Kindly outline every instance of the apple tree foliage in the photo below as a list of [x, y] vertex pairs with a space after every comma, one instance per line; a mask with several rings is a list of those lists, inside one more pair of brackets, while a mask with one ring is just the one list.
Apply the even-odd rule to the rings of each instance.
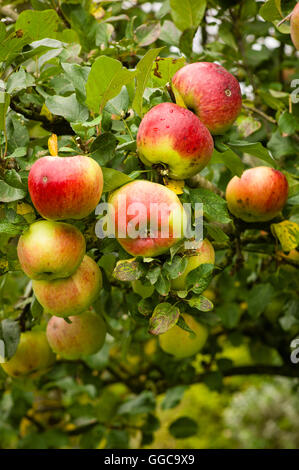
[[[149, 445], [160, 424], [156, 413], [158, 396], [164, 394], [161, 408], [170, 409], [179, 403], [189, 385], [203, 382], [212, 390], [225, 391], [229, 376], [259, 374], [299, 377], [299, 365], [291, 363], [291, 341], [299, 335], [298, 266], [288, 253], [299, 245], [299, 183], [298, 166], [299, 144], [299, 72], [298, 57], [291, 42], [288, 22], [278, 24], [294, 7], [296, 1], [168, 0], [158, 2], [106, 0], [96, 2], [89, 0], [31, 0], [31, 2], [3, 1], [0, 7], [0, 262], [0, 336], [8, 360], [15, 353], [21, 330], [46, 327], [43, 312], [18, 264], [16, 249], [18, 237], [37, 216], [29, 197], [27, 186], [28, 171], [36, 159], [48, 154], [48, 140], [52, 133], [58, 136], [59, 156], [86, 154], [95, 159], [104, 170], [104, 202], [109, 192], [137, 178], [161, 181], [157, 173], [142, 166], [136, 155], [136, 134], [142, 117], [152, 106], [172, 99], [169, 83], [174, 73], [188, 62], [217, 61], [238, 78], [243, 91], [243, 109], [234, 126], [224, 135], [215, 137], [215, 150], [210, 163], [200, 174], [185, 182], [179, 196], [182, 202], [203, 202], [205, 236], [212, 240], [216, 253], [216, 266], [206, 265], [189, 277], [188, 291], [176, 293], [170, 290], [171, 280], [177, 277], [185, 261], [178, 254], [179, 245], [168, 254], [155, 259], [137, 258], [132, 264], [126, 261], [129, 257], [114, 239], [99, 240], [95, 234], [96, 215], [74, 223], [86, 237], [88, 252], [102, 269], [104, 285], [93, 307], [105, 317], [109, 333], [105, 346], [99, 353], [79, 361], [58, 360], [53, 368], [38, 380], [12, 380], [0, 371], [0, 447], [44, 447], [121, 448]], [[281, 217], [264, 224], [247, 224], [236, 219], [228, 212], [223, 195], [228, 181], [247, 167], [269, 165], [282, 171], [289, 181], [289, 198]], [[155, 335], [149, 333], [149, 324], [155, 333], [176, 323], [187, 328], [178, 312], [189, 312], [210, 329], [208, 342], [199, 356], [177, 361], [160, 350]], [[171, 422], [169, 432], [175, 437], [187, 437], [200, 432], [201, 422], [185, 416]], [[227, 347], [246, 347], [248, 360], [240, 364], [226, 356]], [[153, 296], [145, 300], [133, 291], [131, 282], [136, 280], [154, 288]]]

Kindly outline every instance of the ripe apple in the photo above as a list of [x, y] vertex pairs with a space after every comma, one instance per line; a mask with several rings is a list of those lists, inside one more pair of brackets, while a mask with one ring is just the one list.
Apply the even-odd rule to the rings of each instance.
[[172, 79], [173, 89], [178, 104], [182, 105], [195, 112], [202, 122], [210, 131], [214, 135], [225, 133], [231, 126], [241, 111], [242, 101], [240, 86], [236, 78], [220, 65], [214, 63], [204, 62], [196, 62], [198, 63], [189, 64], [178, 70]]
[[208, 336], [208, 331], [206, 327], [196, 321], [194, 317], [188, 314], [182, 314], [184, 321], [193, 331], [195, 335], [187, 331], [176, 325], [174, 326], [165, 333], [158, 336], [160, 346], [164, 352], [166, 352], [174, 356], [178, 359], [186, 358], [195, 354], [201, 350], [205, 344]]
[[143, 299], [151, 297], [155, 289], [154, 286], [148, 285], [144, 285], [140, 280], [136, 280], [132, 282], [132, 286], [133, 292], [141, 296]]
[[50, 320], [47, 327], [47, 336], [50, 346], [55, 353], [60, 355], [63, 358], [72, 360], [81, 358], [81, 357], [94, 354], [101, 349], [104, 343], [106, 334], [106, 326], [102, 317], [91, 311], [86, 311], [80, 315], [68, 317], [71, 323], [67, 323], [64, 318], [53, 316]]
[[32, 286], [37, 299], [47, 313], [61, 317], [67, 317], [76, 315], [81, 313], [89, 307], [97, 297], [102, 285], [102, 277], [100, 269], [93, 259], [85, 255], [82, 262], [76, 272], [70, 277], [63, 279], [58, 279], [50, 281], [46, 280], [34, 280]]
[[85, 253], [85, 239], [79, 230], [75, 227], [67, 223], [43, 220], [39, 220], [31, 225], [25, 233], [20, 237], [17, 248], [19, 261], [23, 270], [31, 279], [40, 280], [46, 279], [51, 280], [59, 278], [66, 278], [73, 274], [81, 263]]
[[140, 125], [137, 136], [137, 148], [139, 156], [146, 166], [161, 165], [166, 166], [168, 170], [168, 176], [173, 179], [185, 179], [190, 177], [202, 170], [208, 163], [212, 155], [214, 147], [212, 136], [208, 130], [192, 112], [173, 103], [162, 103], [153, 107], [143, 118]]
[[175, 290], [186, 290], [186, 278], [189, 272], [195, 269], [202, 264], [209, 263], [214, 264], [215, 260], [215, 254], [213, 246], [208, 239], [204, 239], [200, 247], [197, 249], [195, 254], [188, 256], [188, 260], [187, 265], [185, 269], [181, 275], [175, 279], [171, 280], [171, 288]]
[[22, 333], [21, 334], [20, 341], [15, 355], [6, 363], [1, 364], [2, 368], [8, 375], [13, 377], [26, 376], [30, 376], [32, 377], [44, 372], [54, 364], [55, 360], [55, 356], [49, 346], [45, 332], [41, 331], [27, 331]]
[[279, 171], [269, 167], [262, 166], [249, 169], [243, 172], [240, 178], [235, 176], [231, 179], [226, 189], [226, 199], [230, 212], [237, 217], [247, 222], [259, 222], [271, 220], [280, 213], [287, 200], [288, 194], [288, 183], [286, 177]]
[[292, 41], [297, 50], [299, 50], [299, 2], [298, 2], [295, 7], [292, 13], [291, 18], [291, 35]]
[[[109, 199], [113, 209], [109, 212], [109, 217], [116, 230], [116, 236], [121, 246], [130, 254], [134, 256], [143, 256], [147, 257], [158, 256], [165, 252], [182, 238], [183, 234], [183, 225], [186, 220], [186, 214], [178, 197], [174, 192], [162, 185], [144, 180], [137, 180], [123, 186], [112, 193]], [[144, 232], [138, 234], [138, 228], [140, 232], [144, 229]], [[136, 231], [132, 234], [132, 229]], [[157, 223], [155, 228], [155, 220]]]
[[44, 218], [57, 220], [68, 219], [82, 219], [91, 213], [97, 205], [101, 197], [103, 186], [103, 179], [102, 170], [95, 160], [85, 156], [80, 155], [69, 157], [56, 157], [50, 156], [42, 157], [33, 164], [29, 173], [28, 184], [29, 192], [33, 203], [36, 209]]

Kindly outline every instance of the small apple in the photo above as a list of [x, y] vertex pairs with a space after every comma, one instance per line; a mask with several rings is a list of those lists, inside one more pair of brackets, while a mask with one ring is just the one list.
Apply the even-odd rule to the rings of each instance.
[[291, 18], [291, 35], [292, 41], [296, 49], [299, 50], [299, 2], [298, 2], [295, 7], [292, 13]]
[[46, 280], [34, 280], [32, 286], [37, 299], [44, 309], [46, 313], [61, 317], [67, 317], [77, 315], [81, 313], [89, 307], [97, 297], [102, 286], [102, 277], [100, 269], [93, 259], [85, 255], [82, 262], [76, 272], [70, 277], [63, 279], [58, 279], [50, 281]]
[[144, 285], [140, 280], [136, 280], [132, 282], [132, 286], [133, 292], [141, 296], [143, 299], [151, 297], [154, 292], [155, 289], [154, 286], [148, 285]]
[[194, 334], [187, 331], [176, 325], [174, 326], [165, 333], [158, 336], [160, 346], [163, 351], [172, 355], [178, 359], [182, 359], [194, 355], [202, 349], [206, 342], [208, 335], [208, 331], [206, 327], [196, 321], [194, 317], [188, 314], [181, 314], [186, 324], [193, 330]]
[[204, 239], [201, 244], [201, 246], [197, 249], [195, 254], [191, 254], [188, 258], [187, 266], [181, 275], [175, 279], [171, 280], [171, 288], [174, 290], [186, 290], [186, 278], [189, 272], [195, 269], [202, 264], [208, 263], [213, 265], [215, 261], [215, 254], [213, 246], [208, 239]]
[[28, 331], [21, 333], [20, 341], [15, 355], [6, 363], [1, 364], [2, 368], [9, 376], [16, 377], [26, 376], [35, 377], [41, 373], [46, 371], [55, 363], [55, 356], [49, 346], [45, 332], [41, 331]]
[[162, 103], [155, 106], [145, 115], [140, 124], [137, 136], [137, 146], [138, 154], [143, 163], [148, 166], [160, 165], [167, 167], [169, 178], [181, 180], [188, 178], [194, 175], [204, 168], [208, 163], [212, 155], [214, 147], [212, 136], [208, 130], [192, 112], [173, 103]]
[[39, 280], [65, 278], [73, 274], [81, 263], [85, 254], [85, 239], [79, 230], [75, 227], [66, 223], [42, 220], [39, 220], [29, 226], [28, 230], [20, 237], [17, 248], [18, 256], [21, 266], [26, 275], [32, 279]]
[[202, 122], [210, 131], [214, 135], [225, 133], [231, 126], [241, 111], [242, 101], [242, 97], [239, 83], [236, 78], [220, 65], [214, 63], [204, 62], [197, 62], [185, 66], [178, 70], [172, 79], [173, 88], [177, 103], [182, 105], [195, 112]]
[[136, 180], [125, 185], [113, 192], [109, 198], [109, 202], [114, 210], [110, 211], [109, 216], [111, 223], [116, 228], [116, 236], [121, 246], [131, 255], [148, 257], [157, 256], [165, 252], [182, 238], [183, 234], [183, 227], [186, 220], [186, 214], [182, 205], [176, 194], [171, 190], [162, 185], [148, 181], [142, 180]]
[[89, 355], [94, 354], [100, 350], [104, 344], [106, 333], [106, 326], [102, 317], [91, 311], [87, 311], [77, 316], [68, 317], [71, 323], [67, 323], [64, 318], [53, 316], [49, 321], [47, 328], [47, 336], [49, 344], [54, 352], [63, 358], [73, 360]]
[[103, 185], [103, 176], [101, 168], [95, 160], [85, 156], [79, 155], [70, 157], [60, 157], [48, 156], [38, 159], [31, 168], [28, 179], [28, 186], [30, 195], [33, 203], [37, 211], [46, 219], [60, 220], [65, 219], [81, 219], [89, 215], [95, 208], [99, 202], [102, 193]]
[[284, 174], [279, 171], [269, 167], [262, 166], [249, 169], [243, 172], [240, 178], [235, 176], [231, 179], [226, 189], [226, 198], [229, 210], [232, 214], [246, 222], [258, 222], [269, 221], [279, 214], [287, 201], [288, 193], [288, 183]]

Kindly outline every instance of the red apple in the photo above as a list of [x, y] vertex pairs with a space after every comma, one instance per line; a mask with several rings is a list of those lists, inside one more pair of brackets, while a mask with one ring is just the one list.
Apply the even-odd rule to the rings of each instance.
[[30, 171], [28, 181], [29, 192], [33, 203], [36, 209], [44, 218], [57, 220], [68, 219], [82, 219], [91, 213], [97, 205], [101, 197], [103, 186], [103, 179], [102, 170], [95, 160], [85, 156], [80, 155], [71, 157], [58, 157], [48, 156], [41, 158], [34, 163]]
[[69, 317], [71, 323], [67, 323], [64, 319], [54, 316], [50, 320], [47, 327], [47, 336], [50, 346], [55, 353], [60, 355], [63, 358], [72, 360], [96, 353], [101, 349], [104, 343], [106, 334], [106, 326], [102, 317], [91, 311], [87, 311], [77, 316]]
[[226, 199], [230, 212], [237, 217], [247, 222], [260, 222], [270, 220], [279, 214], [287, 201], [288, 193], [288, 183], [286, 177], [279, 171], [269, 167], [262, 166], [260, 167], [252, 168], [245, 171], [240, 178], [236, 176], [231, 179], [226, 190]]
[[209, 129], [211, 133], [216, 135], [225, 133], [231, 126], [241, 111], [242, 101], [240, 86], [236, 78], [220, 65], [214, 63], [204, 62], [196, 62], [198, 63], [189, 64], [178, 70], [172, 79], [173, 89], [178, 103], [195, 112], [205, 126]]
[[[115, 210], [110, 212], [110, 219], [115, 226], [117, 239], [123, 248], [130, 254], [134, 256], [138, 255], [147, 257], [158, 256], [166, 251], [183, 237], [183, 226], [186, 215], [180, 201], [174, 192], [162, 185], [142, 180], [137, 180], [123, 186], [110, 195], [109, 202]], [[129, 231], [136, 228], [136, 231], [142, 227], [145, 227], [145, 233], [137, 236]], [[157, 222], [157, 227], [150, 226], [150, 220]], [[155, 213], [156, 217], [150, 217]]]
[[145, 165], [151, 166], [160, 164], [168, 168], [168, 176], [173, 179], [186, 179], [202, 170], [208, 163], [212, 155], [214, 147], [212, 136], [208, 130], [192, 112], [173, 103], [161, 103], [151, 109], [143, 118], [140, 125], [137, 136], [137, 143], [138, 155]]
[[85, 253], [85, 240], [79, 229], [67, 223], [41, 220], [30, 225], [27, 231], [20, 237], [17, 248], [19, 260], [22, 268], [26, 275], [32, 279], [48, 279], [48, 280], [68, 277], [74, 273], [82, 261]]
[[297, 50], [299, 50], [299, 2], [298, 2], [295, 7], [292, 13], [291, 18], [291, 35], [292, 41]]
[[32, 286], [37, 299], [44, 309], [46, 313], [62, 317], [67, 317], [76, 315], [81, 313], [89, 307], [97, 297], [102, 286], [102, 277], [100, 269], [94, 260], [88, 256], [84, 256], [82, 263], [74, 274], [70, 277], [63, 279], [58, 279], [50, 281], [46, 280], [34, 280]]

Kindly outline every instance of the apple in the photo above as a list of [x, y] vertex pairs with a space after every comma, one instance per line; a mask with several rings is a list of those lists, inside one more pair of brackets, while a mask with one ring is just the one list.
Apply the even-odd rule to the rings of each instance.
[[104, 344], [106, 333], [106, 326], [102, 317], [91, 311], [87, 311], [77, 316], [68, 317], [71, 323], [67, 323], [64, 318], [52, 316], [47, 326], [47, 336], [49, 344], [54, 352], [63, 358], [73, 360], [89, 355], [94, 354], [100, 350]]
[[18, 243], [17, 249], [19, 261], [23, 270], [29, 278], [37, 280], [64, 278], [68, 277], [73, 274], [81, 263], [85, 254], [85, 239], [79, 230], [75, 227], [69, 224], [47, 220], [40, 220], [30, 225], [30, 226], [21, 236]]
[[37, 299], [44, 309], [46, 313], [61, 317], [67, 317], [77, 315], [81, 313], [89, 307], [97, 297], [102, 286], [102, 277], [100, 269], [93, 259], [85, 255], [82, 262], [76, 272], [71, 276], [65, 279], [47, 280], [34, 280], [32, 286]]
[[28, 376], [32, 377], [36, 376], [50, 368], [55, 363], [55, 356], [49, 346], [45, 332], [41, 331], [28, 331], [21, 333], [20, 340], [16, 353], [8, 362], [1, 364], [4, 371], [10, 376], [15, 377]]
[[203, 239], [201, 246], [197, 249], [195, 254], [191, 254], [188, 258], [187, 266], [181, 275], [171, 281], [171, 288], [174, 290], [186, 290], [186, 278], [189, 272], [195, 269], [202, 264], [209, 263], [214, 264], [215, 260], [215, 254], [213, 246], [208, 239]]
[[148, 285], [144, 285], [140, 280], [136, 280], [132, 282], [132, 286], [133, 292], [141, 296], [143, 299], [151, 297], [154, 292], [155, 289], [154, 286]]
[[48, 156], [38, 159], [31, 168], [28, 179], [28, 186], [30, 195], [33, 203], [37, 211], [46, 219], [60, 220], [65, 219], [81, 219], [89, 215], [95, 208], [99, 202], [102, 193], [103, 185], [103, 176], [101, 168], [95, 160], [85, 156], [79, 155], [70, 157], [60, 157]]
[[[163, 185], [143, 180], [136, 180], [125, 185], [113, 192], [109, 198], [109, 203], [112, 205], [109, 214], [110, 223], [115, 226], [116, 232], [116, 236], [121, 246], [130, 254], [134, 256], [142, 256], [147, 257], [158, 256], [166, 252], [183, 237], [183, 226], [186, 220], [186, 214], [180, 200], [174, 192]], [[158, 222], [156, 227], [154, 221]], [[135, 230], [134, 234], [131, 229]], [[140, 232], [144, 229], [144, 233]]]
[[190, 177], [194, 175], [204, 168], [208, 163], [212, 155], [214, 147], [212, 136], [208, 130], [192, 112], [173, 103], [162, 103], [155, 106], [145, 115], [140, 124], [137, 136], [137, 146], [138, 154], [143, 163], [148, 166], [159, 165], [163, 166], [167, 168], [169, 178], [182, 180]]
[[204, 62], [196, 62], [198, 63], [189, 64], [178, 70], [172, 79], [173, 89], [178, 104], [184, 106], [193, 111], [199, 117], [201, 121], [210, 131], [214, 135], [225, 133], [231, 126], [241, 111], [242, 101], [242, 97], [239, 83], [236, 78], [220, 65], [214, 63]]
[[182, 316], [186, 324], [193, 330], [194, 334], [187, 331], [176, 325], [174, 326], [166, 332], [158, 336], [160, 346], [164, 352], [168, 353], [179, 359], [185, 358], [194, 355], [202, 349], [206, 342], [208, 335], [208, 331], [206, 327], [195, 320], [193, 316], [183, 313]]
[[243, 172], [240, 178], [235, 176], [231, 179], [226, 189], [226, 198], [229, 210], [232, 214], [246, 222], [258, 222], [269, 221], [279, 214], [287, 201], [288, 193], [288, 183], [286, 177], [279, 171], [269, 167], [262, 166], [249, 169]]
[[291, 18], [291, 35], [292, 41], [296, 49], [299, 50], [299, 2], [298, 2], [295, 7], [292, 13]]

